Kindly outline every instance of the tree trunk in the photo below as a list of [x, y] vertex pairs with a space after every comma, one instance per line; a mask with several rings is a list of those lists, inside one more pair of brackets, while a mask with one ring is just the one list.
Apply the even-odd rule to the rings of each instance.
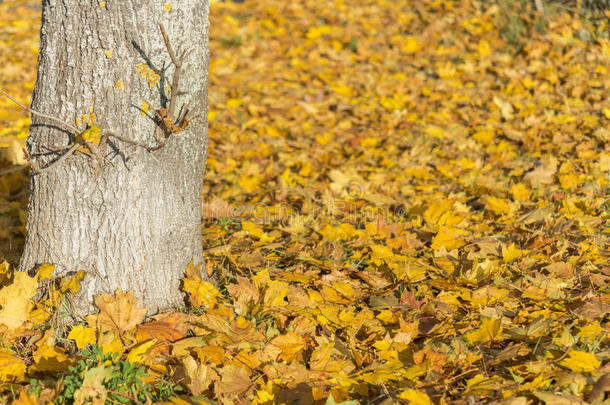
[[[28, 271], [45, 262], [56, 264], [56, 276], [81, 269], [86, 271], [81, 290], [73, 300], [77, 313], [84, 314], [93, 311], [93, 297], [103, 291], [111, 293], [116, 289], [133, 290], [151, 312], [183, 304], [179, 286], [184, 270], [190, 261], [202, 262], [201, 227], [201, 193], [207, 147], [207, 90], [209, 6], [208, 0], [185, 0], [170, 2], [155, 0], [43, 0], [38, 76], [33, 96], [32, 109], [74, 123], [92, 111], [103, 131], [151, 146], [156, 146], [154, 111], [169, 104], [171, 78], [174, 70], [159, 27], [163, 23], [176, 54], [187, 49], [180, 79], [177, 108], [189, 101], [200, 106], [199, 115], [180, 133], [170, 135], [165, 146], [154, 152], [111, 138], [107, 155], [111, 163], [101, 170], [92, 158], [82, 153], [74, 154], [49, 170], [39, 174], [32, 173], [26, 243], [20, 264], [20, 270]], [[75, 136], [49, 119], [33, 116], [27, 147], [33, 160], [43, 167], [56, 160], [62, 154], [48, 151], [51, 146], [70, 145]], [[158, 72], [161, 78], [158, 83], [144, 79], [138, 67], [143, 62]], [[152, 105], [147, 117], [140, 108], [145, 100]]]

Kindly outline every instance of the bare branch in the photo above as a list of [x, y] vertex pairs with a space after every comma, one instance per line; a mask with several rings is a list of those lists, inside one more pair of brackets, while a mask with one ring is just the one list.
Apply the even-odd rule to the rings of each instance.
[[115, 134], [109, 134], [111, 137], [123, 142], [127, 143], [131, 145], [137, 146], [148, 150], [150, 148], [149, 146], [139, 142], [135, 141], [119, 136]]
[[6, 92], [0, 88], [0, 92], [4, 94], [8, 98], [20, 107], [29, 112], [33, 115], [37, 115], [41, 117], [49, 119], [58, 123], [62, 125], [66, 128], [76, 133], [81, 132], [76, 127], [56, 117], [42, 113], [36, 111], [22, 104]]
[[175, 110], [177, 98], [179, 91], [179, 79], [181, 74], [182, 64], [186, 56], [187, 52], [185, 51], [177, 58], [172, 47], [168, 36], [163, 25], [164, 24], [159, 24], [166, 47], [169, 55], [171, 59], [175, 66], [175, 69], [172, 80], [171, 89], [170, 103], [168, 107], [168, 116], [173, 118]]
[[174, 52], [163, 24], [161, 22], [159, 25], [166, 47], [169, 55], [172, 61], [177, 68], [181, 65], [181, 60], [179, 60], [176, 56]]
[[58, 165], [70, 156], [77, 150], [80, 145], [81, 147], [81, 142], [76, 142], [68, 151], [61, 155], [57, 160], [45, 167], [41, 167], [36, 163], [32, 159], [26, 149], [23, 149], [24, 154], [26, 159], [30, 164], [32, 171], [38, 174], [43, 173], [49, 170]]

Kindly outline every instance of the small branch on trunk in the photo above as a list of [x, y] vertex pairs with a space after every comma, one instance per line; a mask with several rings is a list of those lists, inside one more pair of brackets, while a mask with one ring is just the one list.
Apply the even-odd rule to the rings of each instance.
[[148, 145], [132, 140], [125, 138], [115, 134], [111, 133], [109, 136], [118, 140], [126, 143], [130, 145], [140, 147], [144, 149], [149, 150], [150, 148]]
[[23, 150], [25, 158], [30, 165], [32, 172], [39, 174], [43, 173], [57, 166], [65, 160], [75, 152], [81, 144], [77, 142], [63, 154], [55, 161], [45, 167], [42, 167], [32, 159], [28, 152], [25, 148]]
[[[61, 125], [65, 128], [73, 132], [77, 138], [73, 145], [58, 148], [54, 151], [59, 153], [66, 151], [56, 160], [47, 166], [42, 167], [32, 159], [32, 157], [25, 148], [23, 149], [24, 155], [31, 168], [32, 172], [38, 174], [43, 173], [57, 166], [62, 162], [75, 153], [81, 146], [85, 146], [89, 152], [83, 151], [91, 158], [96, 161], [98, 168], [96, 171], [98, 174], [108, 161], [105, 157], [105, 148], [108, 137], [107, 135], [100, 136], [98, 144], [94, 144], [86, 139], [77, 139], [81, 137], [92, 127], [85, 128], [82, 132], [76, 127], [54, 116], [38, 112], [24, 105], [11, 96], [5, 91], [0, 88], [0, 92], [20, 107], [34, 115], [51, 120]], [[98, 128], [93, 128], [100, 131], [102, 130]]]
[[189, 109], [190, 102], [182, 106], [177, 118], [175, 118], [177, 99], [178, 95], [181, 94], [179, 87], [179, 81], [182, 70], [182, 65], [187, 55], [188, 51], [183, 51], [178, 58], [175, 53], [163, 24], [159, 24], [160, 29], [164, 40], [167, 51], [175, 68], [170, 89], [171, 93], [168, 108], [159, 108], [155, 113], [157, 121], [157, 127], [155, 131], [155, 139], [158, 144], [154, 147], [148, 149], [151, 151], [158, 150], [165, 146], [168, 138], [171, 134], [176, 134], [184, 130], [188, 125], [190, 121], [197, 117], [193, 115], [197, 108]]
[[65, 128], [70, 130], [76, 133], [81, 132], [76, 127], [56, 117], [36, 111], [24, 105], [11, 96], [6, 92], [0, 88], [0, 92], [4, 94], [8, 98], [20, 107], [25, 110], [29, 112], [33, 115], [35, 115], [52, 120], [60, 124]]

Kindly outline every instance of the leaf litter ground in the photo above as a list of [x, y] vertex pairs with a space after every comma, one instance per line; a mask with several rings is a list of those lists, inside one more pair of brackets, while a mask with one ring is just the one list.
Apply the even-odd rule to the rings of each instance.
[[[7, 261], [0, 272], [0, 401], [21, 404], [44, 403], [296, 403], [345, 404], [414, 403], [601, 403], [610, 384], [608, 376], [609, 238], [610, 42], [585, 20], [560, 8], [543, 16], [526, 8], [516, 15], [509, 3], [379, 1], [211, 2], [210, 145], [205, 179], [203, 241], [207, 254], [207, 270], [222, 281], [217, 287], [200, 279], [194, 266], [187, 268], [184, 283], [190, 306], [148, 319], [130, 291], [97, 297], [99, 312], [80, 324], [61, 323], [61, 297], [78, 289], [79, 274], [70, 279], [54, 280], [52, 265], [43, 265], [35, 277], [13, 271], [23, 245], [28, 175], [20, 166], [29, 119], [5, 98], [0, 98], [0, 144], [8, 173], [0, 175], [0, 252]], [[34, 84], [40, 14], [36, 6], [22, 0], [0, 3], [0, 86], [27, 104]], [[40, 284], [46, 294], [34, 300]]]

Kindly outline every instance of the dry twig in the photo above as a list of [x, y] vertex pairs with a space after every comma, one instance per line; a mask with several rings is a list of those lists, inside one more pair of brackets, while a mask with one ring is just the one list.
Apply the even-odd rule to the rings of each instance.
[[[56, 148], [55, 152], [59, 153], [65, 151], [57, 160], [46, 166], [42, 167], [34, 161], [26, 149], [23, 149], [24, 155], [33, 172], [39, 174], [47, 171], [55, 167], [72, 155], [77, 151], [79, 147], [84, 146], [88, 149], [90, 153], [85, 153], [96, 161], [99, 168], [103, 167], [107, 161], [104, 155], [105, 147], [108, 135], [102, 136], [98, 145], [94, 145], [90, 142], [86, 140], [77, 141], [72, 145], [65, 147]], [[38, 112], [24, 105], [11, 96], [5, 91], [0, 88], [0, 92], [20, 107], [34, 115], [51, 120], [62, 125], [66, 129], [78, 134], [82, 132], [76, 127], [54, 116]]]
[[8, 98], [20, 107], [25, 110], [29, 112], [33, 115], [35, 115], [52, 120], [60, 124], [66, 128], [76, 133], [81, 132], [76, 127], [56, 117], [36, 111], [24, 105], [11, 96], [6, 92], [0, 88], [0, 92], [4, 94]]
[[160, 29], [170, 58], [175, 67], [170, 88], [171, 94], [168, 108], [160, 108], [155, 113], [157, 120], [157, 127], [155, 134], [157, 145], [149, 150], [157, 150], [163, 147], [166, 143], [167, 139], [172, 133], [176, 134], [184, 130], [192, 119], [197, 118], [194, 114], [197, 108], [189, 109], [190, 102], [183, 106], [177, 118], [175, 117], [177, 101], [177, 97], [180, 93], [179, 88], [179, 81], [182, 70], [182, 65], [188, 52], [184, 51], [177, 57], [175, 53], [163, 24], [159, 24]]

